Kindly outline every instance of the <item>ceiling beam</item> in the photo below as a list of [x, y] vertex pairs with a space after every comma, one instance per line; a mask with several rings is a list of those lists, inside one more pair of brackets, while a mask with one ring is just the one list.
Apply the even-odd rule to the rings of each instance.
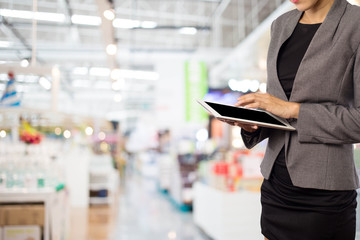
[[224, 12], [228, 6], [230, 4], [231, 0], [222, 0], [221, 2], [215, 11], [213, 17], [212, 21], [213, 25], [213, 39], [212, 46], [215, 47], [221, 47], [222, 45], [222, 24], [223, 26], [222, 20], [222, 16]]
[[[116, 43], [114, 35], [114, 29], [112, 25], [112, 21], [109, 20], [105, 18], [103, 14], [105, 10], [108, 10], [113, 8], [112, 4], [107, 0], [96, 0], [96, 2], [98, 9], [98, 13], [102, 20], [101, 27], [102, 36], [104, 44], [104, 51], [109, 44], [113, 44], [116, 45]], [[117, 68], [116, 55], [111, 55], [107, 54], [108, 64], [109, 68], [112, 69]]]
[[[209, 16], [203, 16], [191, 14], [183, 14], [167, 11], [156, 11], [151, 10], [137, 9], [136, 12], [137, 16], [141, 18], [158, 19], [171, 20], [175, 19], [186, 22], [196, 22], [199, 24], [209, 24], [210, 22], [209, 17], [211, 17], [209, 13]], [[127, 17], [131, 16], [130, 8], [116, 7], [115, 11], [117, 16], [122, 16]], [[225, 18], [223, 20], [223, 24], [226, 25], [236, 25], [238, 21]]]

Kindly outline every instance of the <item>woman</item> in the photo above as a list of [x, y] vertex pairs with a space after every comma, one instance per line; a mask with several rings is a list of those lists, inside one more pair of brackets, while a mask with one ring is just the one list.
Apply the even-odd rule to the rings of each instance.
[[360, 143], [360, 29], [358, 25], [360, 21], [360, 8], [351, 5], [345, 0], [291, 0], [297, 8], [275, 19], [271, 29], [271, 41], [268, 54], [268, 85], [267, 93], [254, 93], [241, 96], [235, 105], [251, 108], [260, 108], [287, 119], [297, 131], [285, 131], [239, 124], [242, 129], [241, 133], [246, 147], [251, 148], [267, 137], [268, 143], [264, 159], [261, 165], [261, 171], [265, 179], [261, 188], [261, 201], [262, 205], [261, 228], [266, 240], [355, 240], [356, 211], [356, 189], [360, 186], [353, 159], [353, 143]]

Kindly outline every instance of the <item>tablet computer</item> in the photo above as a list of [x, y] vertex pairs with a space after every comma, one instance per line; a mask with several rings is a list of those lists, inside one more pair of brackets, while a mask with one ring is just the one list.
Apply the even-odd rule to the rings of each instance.
[[201, 100], [197, 100], [199, 104], [203, 107], [212, 115], [216, 118], [221, 120], [234, 121], [247, 124], [252, 124], [264, 127], [274, 128], [278, 129], [294, 131], [296, 129], [289, 124], [286, 120], [272, 114], [264, 110], [256, 109], [252, 109], [241, 107], [232, 106], [219, 103], [212, 102]]

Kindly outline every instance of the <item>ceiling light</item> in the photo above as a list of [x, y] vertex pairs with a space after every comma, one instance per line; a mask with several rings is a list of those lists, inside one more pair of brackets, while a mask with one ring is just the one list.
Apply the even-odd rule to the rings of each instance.
[[39, 12], [35, 12], [35, 19], [41, 21], [59, 22], [65, 22], [65, 16], [66, 15], [57, 13]]
[[89, 80], [81, 79], [77, 79], [72, 81], [72, 86], [75, 88], [90, 88], [91, 86], [91, 84]]
[[122, 69], [113, 69], [111, 73], [111, 78], [114, 79], [125, 78], [129, 78], [143, 80], [157, 80], [159, 79], [159, 75], [157, 72], [149, 71], [134, 70]]
[[110, 74], [110, 69], [108, 68], [92, 67], [91, 69], [90, 67], [89, 73], [90, 75], [97, 76], [101, 76], [108, 77]]
[[32, 11], [24, 11], [16, 10], [4, 9], [0, 9], [0, 15], [1, 15], [5, 17], [19, 18], [24, 19], [33, 19], [34, 14], [33, 13]]
[[60, 22], [65, 22], [65, 15], [60, 13], [39, 12], [27, 11], [19, 10], [1, 9], [0, 10], [0, 15], [2, 16], [16, 18], [27, 19], [31, 20], [33, 19], [41, 21]]
[[120, 94], [115, 94], [113, 100], [116, 102], [121, 102], [122, 98], [122, 95]]
[[103, 89], [110, 90], [112, 88], [111, 83], [110, 81], [96, 81], [94, 85], [93, 84], [93, 88], [98, 89]]
[[23, 92], [29, 92], [30, 90], [29, 91], [29, 86], [23, 85], [17, 85], [16, 88], [16, 90], [18, 93]]
[[113, 22], [113, 27], [118, 28], [130, 29], [138, 27], [140, 27], [141, 24], [140, 21], [136, 20], [127, 19], [123, 19], [115, 18]]
[[197, 33], [197, 29], [193, 27], [182, 27], [184, 28], [180, 28], [179, 31], [180, 34], [191, 35], [195, 35]]
[[108, 46], [107, 44], [106, 51], [108, 55], [115, 55], [117, 51], [117, 46], [114, 44], [109, 44]]
[[113, 69], [111, 72], [111, 78], [115, 80], [120, 78], [121, 76], [122, 78], [121, 74], [121, 70], [119, 69]]
[[8, 41], [0, 41], [0, 47], [4, 48], [9, 47], [13, 44], [12, 43]]
[[111, 21], [115, 18], [115, 14], [113, 9], [107, 9], [109, 10], [105, 10], [103, 14], [105, 18]]
[[146, 28], [150, 29], [155, 28], [157, 27], [157, 23], [153, 21], [142, 21], [144, 22], [140, 22], [142, 23], [140, 24], [142, 28]]
[[20, 74], [16, 76], [16, 80], [17, 82], [32, 83], [37, 83], [39, 81], [39, 77], [35, 75], [24, 75]]
[[39, 82], [40, 85], [47, 90], [50, 90], [51, 89], [51, 85], [50, 81], [46, 78], [44, 77], [40, 77]]
[[99, 26], [101, 23], [101, 18], [97, 16], [79, 15], [72, 15], [71, 20], [73, 24], [88, 25], [95, 26]]
[[121, 85], [120, 81], [114, 81], [112, 84], [112, 89], [115, 91], [119, 91], [121, 89]]
[[72, 71], [73, 74], [78, 75], [87, 75], [88, 73], [88, 68], [86, 67], [75, 67]]
[[27, 59], [23, 59], [23, 61], [22, 59], [20, 63], [21, 67], [25, 67], [24, 68], [29, 66], [29, 61]]

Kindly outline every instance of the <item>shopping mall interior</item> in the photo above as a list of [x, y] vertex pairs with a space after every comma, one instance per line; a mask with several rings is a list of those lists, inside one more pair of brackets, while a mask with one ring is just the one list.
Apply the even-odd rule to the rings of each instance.
[[[0, 0], [0, 240], [163, 240], [168, 239], [191, 240], [254, 240], [263, 239], [260, 229], [260, 186], [263, 180], [259, 167], [267, 144], [266, 140], [250, 150], [246, 149], [240, 135], [240, 128], [221, 122], [206, 112], [196, 100], [200, 99], [233, 105], [238, 97], [248, 92], [266, 92], [266, 60], [270, 37], [270, 26], [274, 19], [293, 8], [289, 0], [28, 0]], [[360, 145], [354, 145], [356, 166], [360, 167]], [[359, 0], [347, 0], [352, 4], [360, 4]], [[360, 240], [360, 222], [357, 226]]]

